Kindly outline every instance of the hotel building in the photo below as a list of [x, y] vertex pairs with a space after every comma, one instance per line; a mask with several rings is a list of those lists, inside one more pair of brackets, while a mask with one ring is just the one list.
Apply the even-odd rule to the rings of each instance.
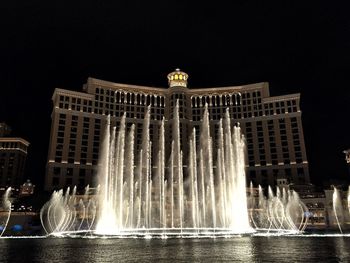
[[166, 123], [166, 145], [170, 145], [172, 136], [173, 112], [177, 100], [179, 105], [181, 143], [184, 156], [184, 164], [187, 164], [188, 138], [195, 126], [198, 138], [205, 105], [207, 103], [210, 116], [212, 138], [217, 138], [218, 123], [228, 109], [234, 124], [239, 122], [247, 142], [247, 180], [262, 185], [275, 185], [277, 178], [283, 177], [296, 184], [309, 183], [309, 176], [308, 165], [304, 141], [300, 105], [300, 94], [294, 94], [270, 97], [268, 82], [238, 86], [203, 88], [187, 88], [188, 75], [178, 69], [168, 75], [168, 87], [160, 88], [114, 83], [92, 78], [88, 79], [81, 92], [72, 91], [63, 89], [55, 89], [52, 99], [53, 103], [52, 120], [45, 185], [46, 190], [75, 185], [82, 187], [88, 184], [93, 184], [100, 147], [106, 123], [107, 115], [111, 115], [111, 122], [118, 127], [121, 118], [125, 111], [127, 127], [135, 124], [136, 147], [140, 150], [143, 119], [148, 106], [151, 114], [150, 129], [151, 140], [157, 141], [160, 122], [164, 116]]
[[0, 191], [1, 191], [10, 186], [14, 188], [18, 188], [22, 184], [24, 180], [23, 179], [26, 159], [27, 157], [27, 151], [29, 144], [26, 140], [16, 137], [10, 137], [11, 128], [5, 123], [0, 123]]

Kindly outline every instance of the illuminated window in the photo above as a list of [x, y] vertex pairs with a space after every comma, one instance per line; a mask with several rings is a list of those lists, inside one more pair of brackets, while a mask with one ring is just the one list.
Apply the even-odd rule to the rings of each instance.
[[178, 78], [178, 75], [175, 75], [175, 80], [179, 79]]

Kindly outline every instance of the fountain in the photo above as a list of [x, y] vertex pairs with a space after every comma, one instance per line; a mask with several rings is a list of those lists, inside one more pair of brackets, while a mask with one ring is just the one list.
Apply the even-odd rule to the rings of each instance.
[[40, 212], [40, 218], [44, 230], [47, 234], [54, 233], [63, 233], [68, 231], [77, 233], [90, 231], [94, 223], [96, 216], [96, 205], [93, 199], [88, 198], [89, 186], [87, 186], [85, 190], [85, 194], [82, 198], [78, 199], [76, 195], [76, 187], [70, 193], [70, 188], [68, 187], [65, 193], [61, 190], [53, 192], [50, 201], [43, 206]]
[[306, 213], [308, 210], [304, 203], [300, 201], [298, 194], [294, 191], [286, 191], [283, 187], [282, 191], [277, 187], [275, 196], [270, 186], [268, 189], [268, 198], [265, 198], [261, 186], [259, 186], [258, 200], [252, 198], [249, 202], [250, 217], [252, 224], [256, 230], [262, 230], [267, 233], [276, 231], [280, 233], [285, 231], [288, 233], [300, 233], [304, 231], [307, 225], [308, 218]]
[[[335, 186], [334, 188], [333, 195], [332, 197], [333, 201], [332, 203], [334, 216], [335, 222], [338, 227], [341, 234], [343, 233], [342, 226], [342, 225], [344, 221], [343, 209], [341, 197], [339, 192], [337, 188]], [[348, 203], [349, 201], [349, 195], [348, 197]], [[349, 207], [349, 202], [348, 205]]]
[[[150, 106], [146, 111], [143, 123], [142, 146], [137, 152], [135, 148], [135, 128], [133, 124], [128, 130], [125, 122], [126, 114], [121, 118], [119, 128], [111, 127], [111, 121], [108, 115], [100, 157], [98, 173], [99, 187], [94, 195], [89, 195], [87, 190], [85, 195], [79, 199], [76, 195], [76, 190], [67, 189], [65, 193], [61, 190], [53, 193], [51, 200], [45, 204], [41, 211], [41, 221], [47, 234], [63, 235], [83, 232], [95, 235], [110, 236], [176, 237], [225, 236], [248, 234], [257, 231], [299, 232], [304, 230], [308, 219], [304, 215], [307, 208], [302, 203], [295, 192], [277, 192], [276, 197], [270, 188], [266, 199], [261, 190], [257, 201], [250, 197], [248, 206], [245, 171], [245, 139], [238, 124], [233, 127], [228, 109], [223, 119], [219, 121], [218, 137], [216, 141], [210, 136], [210, 128], [208, 106], [205, 106], [199, 138], [196, 138], [196, 129], [194, 128], [188, 142], [189, 146], [188, 159], [184, 160], [180, 142], [180, 129], [179, 106], [177, 102], [174, 112], [172, 131], [172, 141], [168, 143], [170, 155], [166, 157], [165, 118], [160, 123], [158, 140], [151, 142], [150, 137]], [[155, 151], [157, 156], [151, 156]]]
[[5, 192], [2, 198], [0, 205], [0, 237], [2, 236], [6, 229], [11, 213], [11, 203], [9, 199], [9, 198], [11, 194], [11, 187], [9, 187]]
[[190, 149], [186, 177], [183, 162], [183, 153], [180, 146], [180, 136], [179, 113], [177, 104], [174, 112], [173, 139], [171, 145], [170, 161], [167, 167], [165, 161], [164, 118], [161, 124], [157, 155], [152, 163], [152, 143], [149, 138], [150, 108], [148, 108], [143, 124], [142, 147], [138, 155], [138, 161], [134, 157], [134, 146], [133, 125], [128, 133], [125, 126], [125, 114], [121, 119], [119, 131], [110, 128], [110, 121], [108, 120], [99, 175], [101, 190], [98, 201], [100, 208], [95, 234], [108, 235], [138, 234], [143, 233], [150, 235], [161, 234], [187, 235], [218, 232], [237, 233], [248, 233], [254, 231], [250, 226], [248, 216], [245, 183], [244, 139], [238, 126], [232, 130], [228, 111], [224, 120], [220, 122], [220, 135], [216, 161], [219, 172], [214, 175], [213, 141], [210, 134], [209, 116], [207, 106], [204, 112], [198, 151], [196, 146], [195, 129], [189, 141]]

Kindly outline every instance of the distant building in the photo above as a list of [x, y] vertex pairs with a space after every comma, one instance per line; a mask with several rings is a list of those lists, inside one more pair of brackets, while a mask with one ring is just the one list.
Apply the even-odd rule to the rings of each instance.
[[[0, 137], [0, 188], [10, 187], [19, 187], [23, 180], [24, 171], [27, 154], [27, 150], [30, 143], [21, 138], [13, 137]], [[3, 123], [0, 123], [0, 134], [3, 136], [8, 136], [11, 130], [9, 126]]]
[[280, 177], [276, 179], [276, 186], [280, 189], [281, 193], [284, 189], [285, 191], [289, 190], [289, 188], [288, 179], [287, 179], [284, 177]]
[[[177, 100], [179, 101], [180, 133], [185, 166], [187, 162], [188, 146], [188, 139], [194, 126], [197, 131], [196, 135], [198, 140], [204, 106], [208, 104], [211, 128], [211, 136], [215, 139], [218, 134], [218, 123], [228, 108], [234, 124], [239, 122], [246, 137], [248, 158], [247, 167], [247, 180], [252, 181], [256, 184], [275, 185], [278, 177], [283, 175], [290, 183], [303, 184], [309, 182], [309, 173], [302, 125], [300, 103], [300, 93], [274, 97], [270, 97], [268, 82], [238, 86], [206, 88], [187, 88], [188, 75], [180, 70], [168, 74], [168, 88], [158, 88], [116, 83], [90, 78], [83, 87], [83, 91], [79, 92], [62, 89], [55, 89], [52, 99], [53, 103], [52, 121], [45, 186], [46, 190], [76, 185], [81, 186], [92, 183], [98, 158], [101, 140], [106, 123], [107, 115], [111, 115], [111, 123], [118, 126], [122, 116], [126, 111], [126, 122], [128, 128], [135, 123], [136, 148], [140, 149], [143, 119], [147, 106], [151, 106], [150, 137], [155, 141], [158, 137], [158, 131], [162, 117], [166, 118], [166, 144], [170, 145], [172, 136], [173, 110]], [[155, 149], [152, 156], [156, 156]]]
[[35, 185], [32, 184], [30, 180], [28, 180], [20, 186], [19, 196], [29, 196], [33, 194], [34, 192]]
[[331, 198], [330, 200], [328, 195], [326, 195], [327, 191], [316, 190], [315, 186], [311, 184], [297, 185], [291, 184], [288, 189], [296, 191], [299, 194], [301, 201], [305, 204], [309, 211], [308, 210], [307, 216], [309, 216], [308, 227], [309, 229], [316, 228], [314, 229], [334, 228], [335, 226], [330, 223], [330, 219], [333, 213], [332, 208], [328, 205], [333, 203]]
[[10, 125], [9, 127], [6, 123], [2, 122], [1, 124], [0, 122], [0, 137], [4, 137], [10, 134], [11, 132], [11, 130]]

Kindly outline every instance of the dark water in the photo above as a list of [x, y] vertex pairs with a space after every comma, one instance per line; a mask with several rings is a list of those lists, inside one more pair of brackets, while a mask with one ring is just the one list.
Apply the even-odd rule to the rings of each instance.
[[169, 239], [165, 240], [155, 239], [150, 240], [138, 239], [77, 239], [59, 238], [37, 239], [0, 239], [0, 262], [219, 262], [223, 261], [232, 262], [350, 262], [350, 237], [242, 237], [227, 239]]

